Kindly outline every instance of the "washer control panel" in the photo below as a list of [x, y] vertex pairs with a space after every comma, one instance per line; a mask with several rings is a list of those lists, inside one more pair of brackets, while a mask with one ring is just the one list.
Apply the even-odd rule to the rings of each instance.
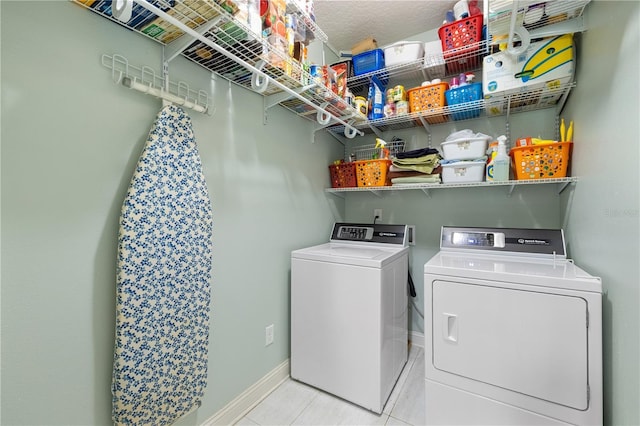
[[345, 225], [339, 227], [338, 232], [338, 238], [343, 239], [353, 240], [360, 241], [367, 241], [372, 239], [374, 231], [373, 227], [352, 225]]
[[363, 243], [379, 243], [397, 245], [404, 247], [408, 245], [408, 232], [407, 225], [379, 224], [336, 223], [334, 225], [330, 241], [335, 242], [339, 241], [343, 242], [347, 241]]

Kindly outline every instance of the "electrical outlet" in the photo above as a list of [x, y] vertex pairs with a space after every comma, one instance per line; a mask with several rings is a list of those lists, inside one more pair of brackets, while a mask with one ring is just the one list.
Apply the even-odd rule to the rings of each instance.
[[374, 222], [378, 222], [382, 221], [382, 209], [374, 209], [373, 215], [374, 217]]
[[265, 346], [271, 345], [274, 341], [274, 325], [272, 324], [265, 328]]
[[409, 245], [415, 245], [416, 243], [416, 229], [415, 225], [408, 225], [408, 241]]

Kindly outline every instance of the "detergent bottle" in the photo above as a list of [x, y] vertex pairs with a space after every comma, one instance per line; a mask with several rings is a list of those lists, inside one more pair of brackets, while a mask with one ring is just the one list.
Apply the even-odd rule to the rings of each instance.
[[488, 161], [486, 167], [486, 181], [494, 181], [494, 160], [497, 154], [498, 142], [495, 142], [491, 142], [489, 146]]
[[506, 138], [503, 134], [497, 138], [498, 140], [498, 150], [496, 155], [493, 161], [493, 181], [505, 181], [509, 180], [510, 166], [510, 158], [506, 151]]

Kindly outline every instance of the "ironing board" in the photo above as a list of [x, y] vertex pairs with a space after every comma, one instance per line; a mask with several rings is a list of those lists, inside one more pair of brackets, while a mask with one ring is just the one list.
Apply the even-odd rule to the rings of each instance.
[[209, 331], [210, 285], [212, 250], [212, 209], [189, 117], [178, 106], [166, 105], [158, 114], [138, 162], [123, 204], [119, 226], [116, 295], [116, 333], [112, 389], [114, 422], [118, 425], [167, 425], [199, 407], [206, 386]]

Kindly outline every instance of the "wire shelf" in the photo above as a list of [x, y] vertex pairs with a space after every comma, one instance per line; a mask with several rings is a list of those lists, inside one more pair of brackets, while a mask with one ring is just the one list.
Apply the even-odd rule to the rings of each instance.
[[[560, 28], [559, 33], [568, 33], [573, 31], [563, 29], [562, 24], [574, 19], [582, 17], [585, 7], [591, 0], [555, 0], [544, 2], [533, 0], [519, 0], [515, 26], [522, 26], [530, 32], [532, 37], [543, 37], [558, 33], [554, 28]], [[489, 3], [488, 33], [496, 44], [503, 42], [502, 38], [508, 35], [510, 28], [513, 0], [496, 0]]]

